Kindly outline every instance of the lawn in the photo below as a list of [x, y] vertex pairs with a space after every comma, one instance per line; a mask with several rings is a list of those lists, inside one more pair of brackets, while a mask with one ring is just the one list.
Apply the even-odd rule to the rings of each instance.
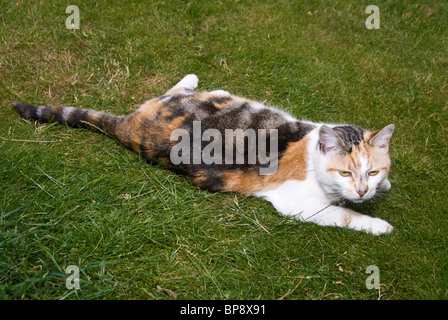
[[[448, 4], [444, 1], [237, 1], [44, 1], [1, 1], [0, 9], [0, 299], [420, 299], [448, 299], [447, 219], [448, 65]], [[393, 122], [397, 126], [389, 148], [392, 160], [391, 189], [386, 197], [355, 206], [355, 210], [388, 220], [396, 229], [391, 235], [377, 236], [339, 228], [322, 227], [281, 217], [267, 201], [235, 194], [216, 194], [193, 187], [184, 178], [155, 165], [151, 165], [107, 136], [56, 124], [40, 124], [20, 118], [9, 105], [14, 100], [39, 105], [68, 105], [122, 114], [130, 113], [146, 100], [163, 93], [188, 73], [198, 74], [200, 90], [222, 89], [287, 110], [298, 118], [324, 122], [357, 124], [375, 130]], [[79, 29], [66, 29], [66, 8], [70, 3], [79, 7]], [[380, 29], [367, 29], [365, 22], [370, 14], [364, 11], [372, 3], [380, 9]], [[79, 269], [79, 291], [66, 286], [68, 265]], [[368, 266], [377, 266], [380, 285], [368, 290]]]

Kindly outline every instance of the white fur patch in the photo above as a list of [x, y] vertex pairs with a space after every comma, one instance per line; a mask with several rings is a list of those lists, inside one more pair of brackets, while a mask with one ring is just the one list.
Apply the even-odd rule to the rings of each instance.
[[224, 97], [226, 96], [230, 96], [231, 95], [228, 91], [222, 90], [213, 90], [215, 91], [211, 91], [210, 94], [211, 94]]
[[67, 121], [68, 117], [69, 117], [70, 113], [76, 109], [75, 107], [64, 107], [62, 111], [61, 115], [64, 121]]
[[181, 81], [174, 86], [171, 90], [179, 88], [183, 88], [193, 90], [197, 88], [199, 79], [198, 78], [197, 76], [193, 74], [188, 74], [190, 75], [185, 76]]
[[42, 106], [38, 106], [36, 110], [36, 115], [39, 119], [40, 118], [42, 117], [42, 110], [46, 107]]

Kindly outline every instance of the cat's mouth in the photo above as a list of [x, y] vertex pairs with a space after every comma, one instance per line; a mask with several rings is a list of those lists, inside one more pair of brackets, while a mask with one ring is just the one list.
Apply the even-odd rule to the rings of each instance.
[[370, 194], [366, 194], [363, 196], [362, 197], [358, 195], [345, 195], [344, 198], [354, 203], [362, 203], [371, 199], [374, 197], [374, 193], [372, 194], [368, 193]]
[[368, 199], [355, 199], [352, 197], [343, 196], [338, 200], [334, 203], [340, 206], [346, 206], [344, 205], [348, 202], [357, 203], [355, 204], [360, 204], [366, 201]]

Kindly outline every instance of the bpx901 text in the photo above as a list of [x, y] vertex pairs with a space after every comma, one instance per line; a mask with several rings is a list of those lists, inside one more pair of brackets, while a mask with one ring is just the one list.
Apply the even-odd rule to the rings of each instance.
[[226, 315], [238, 315], [236, 314], [243, 315], [250, 315], [250, 314], [254, 315], [261, 314], [265, 315], [265, 306], [263, 305], [246, 305], [242, 304], [244, 305], [225, 305], [225, 307], [224, 311]]

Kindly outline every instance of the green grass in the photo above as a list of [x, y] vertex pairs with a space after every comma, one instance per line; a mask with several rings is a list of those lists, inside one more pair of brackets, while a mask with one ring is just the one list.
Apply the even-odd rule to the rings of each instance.
[[[2, 1], [0, 12], [0, 298], [9, 299], [278, 299], [286, 294], [286, 299], [448, 299], [447, 222], [448, 62], [448, 5], [443, 1], [378, 1], [381, 22], [379, 31], [365, 28], [367, 1], [185, 1], [73, 1], [80, 9], [80, 30], [65, 29], [67, 1]], [[288, 220], [262, 200], [234, 194], [216, 194], [197, 189], [180, 176], [146, 162], [108, 137], [55, 124], [39, 124], [21, 119], [8, 104], [15, 100], [41, 105], [71, 105], [122, 114], [131, 112], [147, 99], [160, 95], [187, 73], [198, 74], [200, 90], [221, 89], [279, 106], [298, 117], [316, 121], [354, 123], [374, 130], [395, 122], [396, 128], [390, 151], [393, 163], [391, 175], [392, 188], [386, 199], [356, 206], [356, 210], [386, 219], [397, 229], [392, 235], [379, 237], [343, 229], [322, 227]], [[80, 267], [80, 290], [67, 290], [65, 269], [71, 264]], [[380, 289], [366, 290], [367, 266], [376, 264], [380, 271]]]

